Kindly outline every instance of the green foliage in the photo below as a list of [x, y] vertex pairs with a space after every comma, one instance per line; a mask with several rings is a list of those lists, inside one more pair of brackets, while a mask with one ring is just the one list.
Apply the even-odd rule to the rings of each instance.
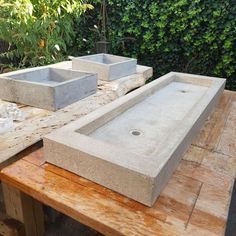
[[0, 0], [0, 39], [8, 42], [11, 46], [11, 50], [7, 52], [0, 54], [0, 58], [8, 58], [10, 62], [14, 59], [21, 66], [32, 66], [48, 64], [62, 59], [67, 50], [67, 46], [72, 44], [74, 36], [74, 17], [77, 17], [87, 10], [93, 8], [90, 4], [86, 4], [83, 0], [8, 0]]
[[[154, 67], [155, 76], [159, 76], [171, 71], [177, 71], [215, 76], [228, 78], [227, 88], [236, 90], [236, 19], [236, 5], [234, 0], [194, 0], [190, 1], [184, 0], [158, 0], [154, 1], [148, 0], [108, 0], [108, 23], [109, 37], [112, 47], [111, 53], [137, 57], [140, 63]], [[94, 53], [95, 43], [98, 39], [97, 35], [92, 31], [87, 29], [99, 23], [99, 1], [94, 1], [95, 10], [90, 12], [79, 19], [77, 23], [78, 30], [76, 46], [73, 49], [74, 54], [83, 54], [89, 52]], [[83, 38], [87, 38], [87, 42], [83, 42]], [[136, 39], [134, 41], [124, 39]]]

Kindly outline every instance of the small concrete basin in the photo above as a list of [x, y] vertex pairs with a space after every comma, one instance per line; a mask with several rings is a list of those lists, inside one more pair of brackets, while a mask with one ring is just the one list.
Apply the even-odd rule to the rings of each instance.
[[97, 84], [97, 75], [76, 71], [69, 69], [62, 69], [50, 67], [40, 67], [36, 68], [28, 69], [2, 74], [0, 76], [0, 99], [33, 106], [49, 110], [57, 110], [71, 104], [96, 92]]
[[136, 59], [118, 56], [107, 54], [96, 54], [92, 55], [73, 58], [72, 61], [72, 69], [84, 71], [92, 73], [97, 73], [98, 75], [98, 79], [108, 81], [118, 79], [122, 77], [131, 75], [135, 73], [136, 73], [137, 60]]
[[172, 72], [101, 108], [74, 122], [55, 131], [44, 138], [44, 153], [47, 161], [91, 180], [142, 203], [148, 206], [152, 206], [179, 163], [182, 156], [200, 130], [205, 120], [211, 113], [224, 89], [225, 79]]

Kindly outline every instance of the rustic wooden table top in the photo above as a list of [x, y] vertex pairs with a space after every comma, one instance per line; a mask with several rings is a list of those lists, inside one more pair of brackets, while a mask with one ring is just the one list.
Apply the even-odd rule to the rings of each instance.
[[[21, 122], [15, 122], [15, 129], [0, 136], [0, 169], [8, 165], [16, 160], [16, 154], [42, 139], [42, 137], [54, 130], [61, 127], [98, 108], [124, 95], [131, 90], [145, 84], [146, 80], [152, 76], [153, 72], [151, 67], [137, 65], [137, 73], [130, 76], [127, 76], [120, 79], [109, 82], [105, 81], [98, 81], [98, 86], [97, 93], [93, 95], [81, 100], [55, 112], [24, 105], [19, 105], [20, 109], [26, 114], [26, 119]], [[54, 67], [67, 68], [71, 68], [71, 61], [68, 61], [54, 64]], [[3, 104], [7, 104], [7, 102], [0, 100], [0, 106]]]
[[224, 234], [232, 188], [236, 172], [236, 93], [224, 91], [218, 106], [207, 121], [194, 142], [184, 156], [178, 168], [152, 208], [147, 207], [141, 204], [90, 181], [45, 162], [43, 156], [43, 150], [39, 149], [26, 156], [22, 159], [3, 169], [1, 173], [2, 181], [22, 191], [36, 199], [81, 222], [93, 228], [102, 233], [109, 235], [218, 235]]

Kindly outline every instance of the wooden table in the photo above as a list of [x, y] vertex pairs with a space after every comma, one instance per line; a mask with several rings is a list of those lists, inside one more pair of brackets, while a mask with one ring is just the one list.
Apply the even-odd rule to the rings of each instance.
[[9, 215], [25, 223], [28, 235], [42, 235], [43, 229], [43, 216], [40, 202], [50, 206], [67, 215], [107, 235], [208, 235], [220, 235], [224, 234], [232, 188], [236, 173], [236, 93], [225, 91], [217, 107], [183, 158], [177, 170], [152, 208], [147, 207], [97, 184], [45, 162], [43, 156], [43, 152], [41, 148], [24, 157], [20, 160], [2, 170], [1, 175], [6, 203], [6, 208]]

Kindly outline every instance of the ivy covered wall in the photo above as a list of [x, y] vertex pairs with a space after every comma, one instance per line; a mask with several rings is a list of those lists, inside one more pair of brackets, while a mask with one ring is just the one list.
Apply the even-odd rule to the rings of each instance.
[[[227, 87], [236, 91], [236, 0], [154, 0], [108, 0], [107, 12], [108, 16], [108, 38], [111, 43], [111, 53], [134, 57], [138, 58], [140, 64], [148, 65], [154, 67], [155, 77], [162, 75], [170, 71], [176, 71], [208, 75], [213, 76], [223, 77], [228, 78]], [[71, 49], [70, 53], [75, 55], [95, 52], [95, 43], [99, 40], [99, 36], [94, 29], [94, 25], [99, 25], [100, 0], [92, 1], [95, 9], [89, 12], [77, 20], [75, 29], [77, 33], [76, 41]]]

